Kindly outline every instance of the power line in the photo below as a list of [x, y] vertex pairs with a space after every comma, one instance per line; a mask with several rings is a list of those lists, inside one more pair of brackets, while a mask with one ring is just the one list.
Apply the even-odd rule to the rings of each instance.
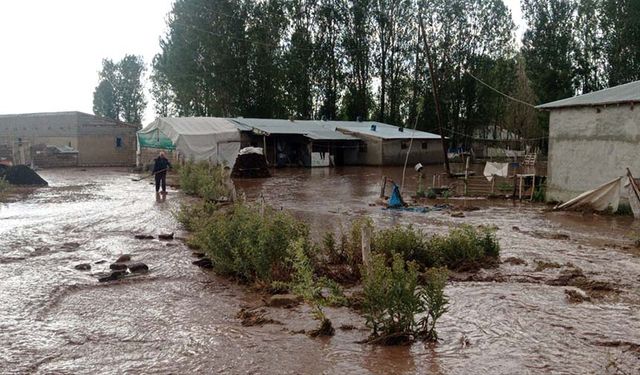
[[476, 77], [471, 73], [469, 72], [465, 72], [469, 75], [474, 79], [483, 85], [503, 96], [514, 101], [528, 106], [537, 110], [534, 105], [516, 98], [504, 93], [493, 87]]

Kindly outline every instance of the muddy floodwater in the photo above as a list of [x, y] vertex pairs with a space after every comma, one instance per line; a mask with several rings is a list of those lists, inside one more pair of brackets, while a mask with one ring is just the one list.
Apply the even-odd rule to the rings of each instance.
[[[278, 169], [270, 179], [236, 181], [236, 187], [250, 199], [262, 197], [271, 205], [288, 210], [309, 223], [316, 237], [326, 230], [337, 230], [359, 216], [370, 215], [378, 227], [410, 223], [428, 233], [443, 233], [456, 224], [495, 225], [502, 250], [500, 267], [473, 275], [459, 275], [446, 288], [451, 306], [438, 325], [440, 340], [436, 345], [417, 344], [399, 347], [376, 347], [356, 343], [368, 335], [363, 319], [346, 308], [326, 310], [336, 329], [336, 336], [317, 340], [295, 332], [316, 327], [308, 307], [303, 305], [292, 309], [266, 308], [270, 318], [281, 323], [244, 328], [235, 316], [242, 307], [260, 306], [261, 297], [236, 284], [192, 265], [192, 253], [181, 241], [137, 240], [133, 234], [175, 233], [177, 237], [185, 236], [172, 215], [186, 198], [171, 188], [165, 201], [157, 201], [149, 180], [131, 181], [136, 175], [118, 169], [44, 170], [40, 173], [51, 184], [13, 203], [0, 204], [0, 374], [212, 373], [237, 374], [570, 374], [640, 374], [640, 257], [631, 237], [640, 227], [631, 218], [548, 212], [545, 205], [495, 200], [448, 200], [464, 212], [464, 217], [452, 217], [448, 211], [421, 213], [387, 211], [374, 204], [379, 194], [382, 174], [400, 181], [402, 172], [400, 168]], [[109, 283], [98, 283], [97, 278], [122, 253], [149, 265], [149, 273]], [[571, 302], [567, 294], [578, 287], [561, 282], [561, 276], [579, 270], [594, 288], [585, 302]], [[415, 191], [415, 172], [406, 176], [405, 191]], [[90, 263], [91, 271], [73, 269], [80, 263]], [[339, 329], [348, 323], [356, 329]]]

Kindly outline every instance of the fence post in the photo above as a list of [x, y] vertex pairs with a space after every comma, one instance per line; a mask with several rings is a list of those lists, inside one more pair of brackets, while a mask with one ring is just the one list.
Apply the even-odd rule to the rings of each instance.
[[361, 229], [362, 250], [362, 254], [363, 264], [366, 271], [368, 274], [371, 270], [371, 242], [372, 228], [370, 224], [365, 224]]
[[384, 198], [385, 194], [387, 178], [388, 177], [384, 176], [383, 175], [381, 185], [380, 198]]

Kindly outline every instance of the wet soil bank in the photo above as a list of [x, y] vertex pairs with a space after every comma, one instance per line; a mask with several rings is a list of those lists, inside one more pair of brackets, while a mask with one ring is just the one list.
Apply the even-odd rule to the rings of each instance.
[[[375, 347], [356, 343], [368, 335], [363, 318], [348, 309], [326, 309], [337, 331], [334, 337], [313, 339], [302, 333], [317, 327], [306, 304], [287, 309], [263, 306], [262, 296], [192, 265], [192, 252], [179, 240], [158, 240], [157, 234], [174, 232], [178, 238], [184, 236], [172, 215], [185, 198], [173, 189], [165, 200], [157, 199], [149, 181], [132, 182], [134, 176], [121, 169], [44, 170], [40, 174], [51, 184], [16, 202], [0, 205], [0, 373], [255, 373], [278, 374], [324, 373], [489, 374], [537, 373], [637, 373], [640, 369], [640, 259], [628, 235], [640, 227], [629, 218], [546, 212], [546, 206], [497, 201], [449, 201], [459, 205], [481, 208], [453, 218], [448, 212], [419, 213], [387, 211], [371, 205], [377, 198], [382, 174], [400, 180], [402, 169], [344, 168], [307, 170], [275, 170], [271, 179], [236, 180], [236, 187], [250, 198], [263, 195], [268, 204], [290, 210], [308, 222], [317, 236], [327, 229], [337, 230], [358, 216], [370, 215], [377, 225], [412, 224], [429, 233], [442, 233], [454, 224], [496, 225], [502, 249], [502, 264], [496, 269], [471, 275], [457, 274], [447, 288], [451, 310], [442, 318], [438, 331], [441, 341], [436, 345], [417, 344], [399, 347]], [[130, 254], [133, 261], [146, 263], [148, 272], [101, 284], [97, 279], [122, 254]], [[257, 308], [264, 321], [246, 327], [238, 311]], [[405, 189], [415, 191], [415, 178], [408, 176]], [[153, 234], [154, 240], [135, 239], [135, 234]], [[92, 269], [78, 270], [75, 265], [89, 263]]]

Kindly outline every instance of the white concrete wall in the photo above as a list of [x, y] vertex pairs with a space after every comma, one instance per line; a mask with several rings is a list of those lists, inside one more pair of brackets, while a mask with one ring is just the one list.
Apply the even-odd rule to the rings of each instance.
[[618, 177], [626, 174], [626, 167], [630, 168], [635, 177], [640, 177], [640, 105], [623, 104], [613, 106], [599, 107], [599, 111], [594, 107], [567, 108], [551, 110], [550, 118], [547, 200], [566, 201], [583, 192]]

